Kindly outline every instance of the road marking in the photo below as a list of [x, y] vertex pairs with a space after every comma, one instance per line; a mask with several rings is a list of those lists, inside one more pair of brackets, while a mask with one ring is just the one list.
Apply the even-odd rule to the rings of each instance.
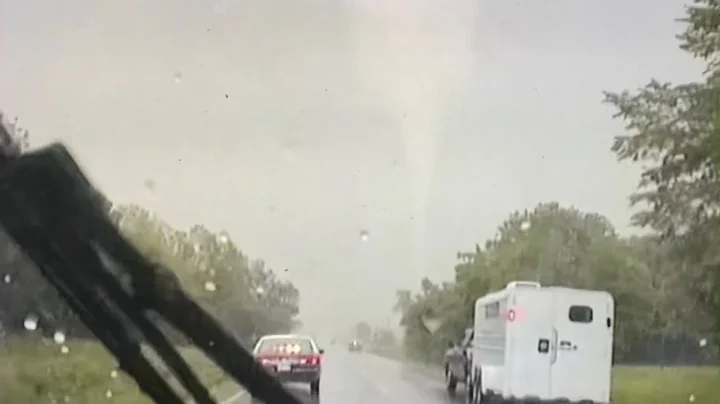
[[220, 404], [232, 404], [237, 400], [244, 396], [248, 394], [244, 391], [240, 391], [220, 402]]

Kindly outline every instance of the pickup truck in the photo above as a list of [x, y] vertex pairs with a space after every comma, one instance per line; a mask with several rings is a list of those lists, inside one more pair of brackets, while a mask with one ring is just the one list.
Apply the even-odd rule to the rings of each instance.
[[444, 365], [445, 378], [447, 391], [451, 395], [455, 394], [458, 382], [465, 384], [470, 363], [469, 356], [474, 334], [472, 327], [465, 330], [464, 336], [459, 343], [449, 342], [445, 356]]

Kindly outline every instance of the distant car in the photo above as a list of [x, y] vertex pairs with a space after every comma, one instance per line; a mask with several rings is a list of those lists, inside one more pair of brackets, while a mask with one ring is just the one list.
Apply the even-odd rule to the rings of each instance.
[[313, 338], [300, 335], [267, 335], [260, 338], [253, 348], [253, 354], [258, 361], [281, 382], [304, 383], [309, 384], [311, 395], [318, 396], [320, 391], [323, 349], [320, 349]]
[[362, 345], [359, 340], [354, 340], [349, 343], [348, 350], [351, 352], [361, 352], [362, 350]]

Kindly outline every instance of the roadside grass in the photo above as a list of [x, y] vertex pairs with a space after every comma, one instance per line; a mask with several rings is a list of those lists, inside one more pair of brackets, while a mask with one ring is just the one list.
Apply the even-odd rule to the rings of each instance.
[[[683, 403], [706, 404], [720, 404], [720, 367], [670, 367], [648, 366], [626, 366], [620, 365], [613, 368], [611, 404], [678, 404]], [[425, 373], [433, 376], [442, 377], [442, 372], [437, 365], [431, 365], [409, 360], [400, 350], [380, 350], [372, 349], [370, 353], [390, 359], [406, 363], [416, 367], [419, 372]]]
[[613, 370], [612, 404], [676, 404], [681, 403], [714, 404], [720, 403], [720, 370], [716, 367], [656, 367], [616, 366]]
[[[153, 404], [150, 400], [140, 392], [134, 381], [123, 373], [117, 370], [117, 362], [98, 342], [88, 341], [69, 341], [62, 345], [48, 340], [18, 338], [4, 341], [0, 346], [0, 403], [4, 404], [91, 403], [110, 402], [118, 404]], [[224, 373], [201, 352], [192, 348], [181, 348], [181, 352], [198, 376], [220, 399], [224, 398], [215, 388], [227, 390], [228, 380]]]

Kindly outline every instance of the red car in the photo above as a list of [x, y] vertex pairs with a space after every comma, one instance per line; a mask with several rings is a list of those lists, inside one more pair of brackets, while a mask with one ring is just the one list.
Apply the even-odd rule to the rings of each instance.
[[267, 335], [260, 338], [253, 348], [253, 353], [256, 359], [264, 365], [265, 369], [275, 375], [281, 382], [302, 383], [309, 383], [311, 395], [319, 396], [322, 364], [322, 356], [324, 352], [311, 337], [295, 335]]

